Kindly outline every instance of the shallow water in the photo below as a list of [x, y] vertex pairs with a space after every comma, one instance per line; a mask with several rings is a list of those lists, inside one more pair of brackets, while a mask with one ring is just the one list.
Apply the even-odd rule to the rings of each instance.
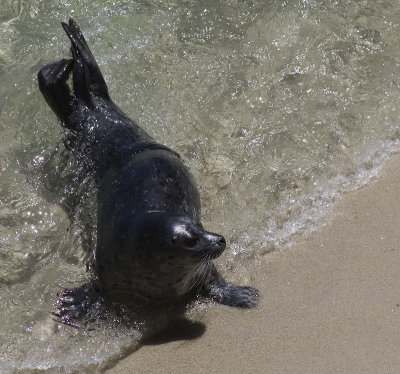
[[400, 6], [391, 0], [335, 1], [146, 1], [0, 0], [0, 372], [32, 372], [35, 368], [54, 372], [92, 372], [104, 367], [128, 350], [133, 351], [140, 336], [136, 327], [116, 320], [100, 323], [91, 329], [75, 329], [59, 325], [51, 316], [57, 293], [64, 288], [82, 283], [87, 276], [84, 264], [95, 247], [93, 185], [83, 177], [73, 159], [64, 151], [60, 126], [37, 90], [36, 75], [43, 64], [67, 56], [69, 46], [59, 22], [73, 16], [79, 23], [103, 71], [114, 101], [154, 137], [182, 154], [190, 166], [201, 189], [205, 227], [225, 235], [229, 246], [217, 264], [228, 279], [252, 284], [245, 264], [272, 250], [281, 248], [327, 222], [333, 201], [341, 192], [361, 186], [378, 173], [383, 162], [391, 152], [399, 150], [400, 129]]

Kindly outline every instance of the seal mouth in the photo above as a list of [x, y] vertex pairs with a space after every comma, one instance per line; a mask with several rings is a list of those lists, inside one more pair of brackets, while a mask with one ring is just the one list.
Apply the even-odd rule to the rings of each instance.
[[212, 251], [208, 256], [209, 259], [212, 260], [216, 259], [221, 256], [222, 252], [223, 254], [224, 249], [217, 251]]
[[224, 237], [220, 235], [209, 233], [207, 239], [211, 242], [209, 247], [205, 250], [205, 255], [211, 260], [218, 258], [224, 251], [226, 247], [226, 241]]

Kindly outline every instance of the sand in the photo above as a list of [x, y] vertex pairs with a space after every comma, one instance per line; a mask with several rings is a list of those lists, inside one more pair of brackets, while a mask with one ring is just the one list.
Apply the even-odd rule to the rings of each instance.
[[400, 373], [400, 155], [396, 154], [388, 161], [380, 178], [361, 189], [344, 195], [336, 204], [331, 222], [316, 232], [287, 249], [265, 255], [254, 268], [255, 276], [254, 284], [260, 291], [262, 298], [259, 307], [249, 311], [237, 310], [218, 305], [212, 307], [201, 315], [200, 320], [206, 325], [206, 331], [200, 338], [188, 341], [174, 341], [170, 343], [144, 346], [118, 363], [108, 374], [141, 373], [309, 373]]

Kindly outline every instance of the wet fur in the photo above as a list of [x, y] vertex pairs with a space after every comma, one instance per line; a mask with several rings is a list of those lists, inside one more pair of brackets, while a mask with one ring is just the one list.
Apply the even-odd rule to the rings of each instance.
[[[98, 238], [94, 264], [100, 280], [99, 292], [87, 291], [87, 286], [63, 292], [58, 303], [61, 316], [68, 320], [71, 316], [84, 314], [82, 310], [100, 295], [107, 299], [128, 302], [171, 304], [192, 298], [199, 293], [220, 303], [236, 307], [249, 308], [256, 305], [257, 293], [254, 288], [236, 286], [225, 281], [218, 273], [212, 261], [225, 250], [225, 239], [221, 236], [204, 230], [200, 221], [200, 198], [194, 179], [178, 154], [172, 150], [158, 143], [121, 111], [110, 98], [106, 84], [98, 66], [77, 24], [71, 19], [68, 24], [61, 23], [71, 42], [72, 57], [44, 66], [38, 74], [39, 87], [44, 97], [65, 128], [69, 130], [68, 146], [95, 176], [98, 189], [98, 220], [97, 224]], [[72, 73], [72, 90], [67, 82]]]

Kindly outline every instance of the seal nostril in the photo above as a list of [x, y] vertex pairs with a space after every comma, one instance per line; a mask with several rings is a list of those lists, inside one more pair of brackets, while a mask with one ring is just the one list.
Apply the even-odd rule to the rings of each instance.
[[225, 238], [221, 236], [218, 241], [219, 244], [226, 244]]

